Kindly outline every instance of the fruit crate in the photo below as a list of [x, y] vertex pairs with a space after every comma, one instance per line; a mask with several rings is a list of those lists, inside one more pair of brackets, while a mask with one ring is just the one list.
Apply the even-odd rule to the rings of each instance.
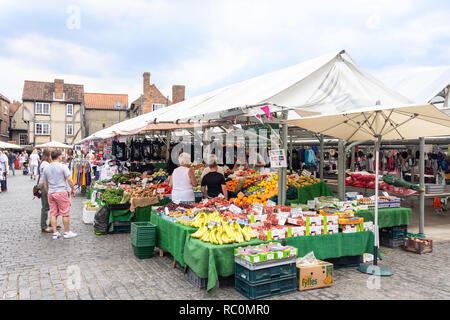
[[272, 263], [265, 266], [261, 266], [257, 267], [253, 266], [251, 268], [245, 267], [243, 262], [247, 262], [239, 258], [235, 257], [235, 277], [240, 278], [252, 284], [257, 284], [263, 282], [291, 277], [296, 275], [296, 263], [295, 259], [285, 259], [286, 261], [281, 260], [277, 261], [271, 261]]
[[242, 279], [235, 277], [235, 289], [239, 292], [246, 297], [251, 300], [264, 298], [278, 295], [285, 294], [297, 291], [297, 275], [290, 277], [286, 278], [272, 281], [268, 281], [256, 284], [252, 284]]
[[131, 232], [130, 237], [132, 245], [139, 247], [155, 246], [156, 242], [156, 225], [149, 222], [132, 222], [131, 225]]
[[415, 239], [419, 241], [414, 241], [414, 237], [409, 237], [404, 239], [404, 250], [420, 254], [429, 253], [433, 252], [433, 242], [431, 239], [421, 238], [417, 238]]
[[384, 228], [380, 229], [380, 238], [392, 239], [394, 240], [403, 239], [407, 237], [407, 225], [403, 225], [401, 226], [395, 226], [387, 228]]
[[333, 266], [335, 269], [351, 267], [359, 267], [361, 262], [361, 255], [356, 255], [358, 256], [341, 256], [343, 257], [325, 259], [324, 261], [326, 261], [333, 264]]
[[390, 248], [396, 248], [403, 247], [404, 245], [404, 238], [398, 239], [392, 239], [380, 238], [380, 245]]
[[187, 280], [192, 284], [198, 288], [201, 289], [205, 289], [207, 285], [207, 278], [201, 278], [190, 268], [188, 268], [187, 271]]
[[154, 246], [142, 247], [138, 247], [132, 246], [135, 256], [140, 259], [145, 259], [150, 258], [153, 256], [154, 252]]

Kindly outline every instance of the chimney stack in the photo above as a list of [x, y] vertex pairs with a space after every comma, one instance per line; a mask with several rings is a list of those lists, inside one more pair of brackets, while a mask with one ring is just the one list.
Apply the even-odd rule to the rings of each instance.
[[175, 104], [185, 100], [185, 86], [183, 85], [173, 85], [172, 88], [172, 103]]
[[54, 98], [60, 100], [64, 99], [64, 80], [62, 79], [55, 79], [54, 82], [55, 89], [54, 90]]
[[143, 93], [145, 97], [148, 92], [149, 94], [150, 82], [150, 72], [144, 72], [143, 75]]

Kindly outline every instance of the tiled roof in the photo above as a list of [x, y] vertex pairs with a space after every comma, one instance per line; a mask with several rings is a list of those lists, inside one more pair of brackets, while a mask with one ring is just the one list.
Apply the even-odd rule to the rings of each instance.
[[0, 99], [4, 100], [5, 102], [10, 103], [10, 100], [0, 93]]
[[18, 101], [14, 101], [14, 102], [9, 104], [10, 113], [15, 114], [15, 113], [20, 106], [22, 104]]
[[116, 107], [116, 103], [119, 102], [122, 104], [121, 110], [126, 110], [128, 106], [128, 94], [117, 94], [95, 93], [85, 93], [85, 103], [86, 109], [99, 109], [116, 110], [120, 109]]
[[[36, 100], [37, 101], [54, 101], [53, 96], [55, 86], [54, 82], [45, 82], [25, 80], [24, 85], [22, 99], [24, 101]], [[68, 84], [64, 83], [65, 102], [81, 103], [84, 90], [83, 85], [73, 84]]]

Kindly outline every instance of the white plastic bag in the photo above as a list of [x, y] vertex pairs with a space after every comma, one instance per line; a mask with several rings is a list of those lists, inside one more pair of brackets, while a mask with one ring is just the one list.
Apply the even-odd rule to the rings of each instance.
[[313, 252], [310, 252], [303, 257], [299, 258], [296, 260], [296, 264], [300, 266], [314, 265], [318, 264], [318, 262]]

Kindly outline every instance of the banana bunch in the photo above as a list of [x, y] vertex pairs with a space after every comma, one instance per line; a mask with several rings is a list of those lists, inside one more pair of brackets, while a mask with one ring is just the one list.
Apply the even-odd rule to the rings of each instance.
[[183, 224], [181, 225], [188, 226], [192, 226], [192, 221], [190, 219], [184, 218], [180, 218], [176, 220], [176, 223]]
[[[220, 224], [216, 224], [210, 229], [204, 224], [200, 226], [199, 230], [191, 235], [192, 237], [197, 238], [205, 242], [209, 242], [215, 244], [221, 245], [226, 244], [237, 242], [238, 243], [242, 243], [245, 241], [249, 241], [257, 236], [249, 226], [241, 228], [239, 224], [235, 222], [231, 224], [227, 221], [223, 221], [223, 217], [218, 219], [222, 222]], [[213, 218], [217, 219], [217, 216], [213, 216]]]
[[195, 227], [199, 228], [203, 225], [205, 225], [209, 223], [209, 214], [208, 214], [204, 212], [199, 212], [192, 220], [192, 226]]

